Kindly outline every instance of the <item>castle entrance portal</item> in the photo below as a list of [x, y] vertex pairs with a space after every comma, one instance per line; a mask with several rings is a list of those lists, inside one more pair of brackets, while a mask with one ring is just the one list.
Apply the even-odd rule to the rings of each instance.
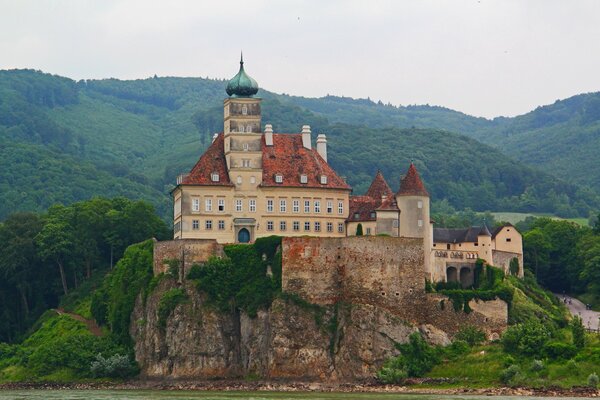
[[250, 240], [250, 235], [249, 231], [245, 228], [243, 228], [239, 230], [238, 235], [238, 242], [241, 243], [248, 243]]
[[457, 273], [457, 269], [454, 267], [448, 267], [447, 270], [447, 282], [458, 282]]

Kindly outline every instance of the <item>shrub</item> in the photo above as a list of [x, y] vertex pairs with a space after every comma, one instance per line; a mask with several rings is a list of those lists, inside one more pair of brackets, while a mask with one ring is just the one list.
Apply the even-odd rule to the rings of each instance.
[[545, 344], [542, 352], [545, 356], [551, 359], [559, 359], [568, 360], [574, 357], [577, 353], [577, 348], [573, 345], [568, 343], [553, 341]]
[[534, 355], [539, 355], [545, 344], [550, 340], [551, 334], [549, 330], [539, 322], [535, 320], [530, 320], [528, 322], [510, 327], [506, 330], [501, 340], [505, 351], [508, 353], [533, 356]]
[[519, 266], [519, 262], [517, 258], [512, 258], [509, 265], [509, 271], [511, 275], [516, 276], [519, 274], [520, 267]]
[[597, 374], [595, 373], [593, 373], [588, 376], [587, 381], [588, 386], [592, 387], [593, 388], [597, 388], [599, 383], [599, 378]]
[[455, 335], [455, 339], [464, 341], [471, 347], [479, 344], [485, 341], [486, 337], [484, 332], [476, 327], [471, 325], [463, 328]]
[[570, 325], [573, 337], [573, 342], [574, 346], [578, 349], [583, 349], [585, 345], [585, 331], [581, 317], [575, 316], [571, 322]]
[[444, 354], [450, 359], [456, 359], [461, 356], [465, 354], [469, 353], [470, 347], [466, 341], [462, 340], [454, 340], [451, 345], [444, 348]]
[[363, 227], [361, 223], [358, 223], [356, 230], [356, 236], [363, 236]]
[[535, 372], [538, 372], [543, 370], [545, 366], [543, 361], [542, 360], [534, 359], [532, 363], [531, 370]]
[[389, 384], [401, 383], [405, 379], [409, 376], [408, 375], [404, 367], [401, 357], [392, 357], [385, 362], [382, 368], [378, 371], [376, 375], [379, 380], [384, 383]]
[[98, 377], [125, 378], [130, 377], [136, 374], [137, 370], [136, 366], [132, 363], [127, 355], [115, 354], [109, 357], [103, 357], [100, 353], [96, 355], [96, 359], [90, 363], [90, 371], [93, 377], [100, 378]]
[[520, 374], [520, 367], [517, 365], [513, 364], [501, 372], [500, 379], [503, 384], [509, 384], [513, 382]]

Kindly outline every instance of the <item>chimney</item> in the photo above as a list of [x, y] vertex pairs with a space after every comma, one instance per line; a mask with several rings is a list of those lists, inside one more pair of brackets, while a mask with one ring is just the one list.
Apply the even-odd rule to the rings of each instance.
[[213, 137], [212, 138], [212, 142], [210, 143], [215, 143], [213, 142], [217, 139], [219, 134], [218, 133], [214, 133]]
[[311, 149], [311, 130], [309, 125], [304, 125], [302, 128], [302, 142], [303, 146], [307, 149]]
[[327, 162], [327, 142], [326, 135], [324, 134], [319, 134], [317, 137], [316, 144], [316, 148], [319, 155]]
[[270, 124], [266, 124], [265, 127], [264, 134], [265, 138], [265, 142], [266, 146], [273, 146], [273, 132], [272, 125]]

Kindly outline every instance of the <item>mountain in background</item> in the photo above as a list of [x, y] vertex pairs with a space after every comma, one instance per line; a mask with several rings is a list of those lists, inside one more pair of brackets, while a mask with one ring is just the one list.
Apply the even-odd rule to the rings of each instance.
[[[153, 78], [129, 81], [111, 79], [78, 81], [29, 70], [0, 71], [0, 220], [16, 210], [43, 210], [56, 202], [69, 203], [96, 195], [112, 196], [119, 195], [150, 200], [168, 221], [171, 212], [169, 194], [177, 175], [190, 169], [210, 142], [213, 133], [222, 131], [222, 102], [225, 96], [225, 81], [194, 78]], [[397, 188], [400, 176], [412, 158], [420, 171], [437, 207], [472, 208], [476, 210], [546, 212], [568, 217], [578, 215], [587, 217], [590, 211], [600, 209], [599, 184], [591, 188], [582, 179], [579, 186], [568, 174], [556, 173], [550, 166], [546, 171], [525, 165], [525, 157], [505, 149], [502, 138], [511, 126], [527, 116], [489, 120], [478, 118], [440, 107], [423, 106], [395, 107], [372, 102], [329, 96], [318, 100], [277, 94], [262, 90], [258, 93], [263, 99], [263, 123], [272, 123], [276, 132], [299, 132], [302, 124], [310, 124], [314, 132], [327, 133], [329, 161], [340, 174], [345, 175], [357, 195], [365, 191], [377, 169], [381, 169], [393, 188]], [[511, 131], [510, 138], [526, 137], [530, 131], [525, 122], [516, 125], [524, 129]], [[577, 168], [572, 159], [569, 168]], [[467, 136], [489, 143], [492, 147]]]

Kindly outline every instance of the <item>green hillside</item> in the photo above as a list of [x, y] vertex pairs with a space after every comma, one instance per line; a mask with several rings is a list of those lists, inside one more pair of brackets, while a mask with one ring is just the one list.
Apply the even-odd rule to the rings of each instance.
[[600, 189], [600, 165], [596, 160], [600, 150], [600, 93], [591, 93], [576, 96], [542, 107], [524, 115], [502, 121], [500, 128], [490, 129], [489, 127], [474, 133], [473, 137], [483, 142], [496, 146], [502, 151], [524, 162], [550, 172], [561, 178], [569, 181], [588, 185], [596, 189]]
[[[148, 199], [153, 203], [166, 220], [170, 212], [168, 193], [178, 174], [189, 170], [210, 142], [213, 133], [222, 130], [223, 81], [194, 78], [152, 78], [132, 81], [108, 80], [75, 81], [30, 70], [0, 71], [0, 188], [0, 220], [15, 210], [43, 210], [55, 202], [69, 203], [98, 195]], [[553, 213], [563, 217], [586, 216], [600, 205], [598, 194], [592, 190], [563, 181], [514, 161], [497, 150], [449, 130], [474, 134], [495, 123], [439, 107], [419, 106], [399, 108], [345, 98], [304, 99], [262, 91], [258, 94], [263, 98], [263, 123], [272, 123], [276, 132], [298, 132], [302, 124], [310, 124], [314, 132], [328, 133], [330, 163], [346, 177], [357, 193], [364, 192], [377, 169], [381, 169], [395, 189], [409, 162], [414, 159], [426, 182], [435, 202], [445, 199], [456, 209], [495, 210]]]

